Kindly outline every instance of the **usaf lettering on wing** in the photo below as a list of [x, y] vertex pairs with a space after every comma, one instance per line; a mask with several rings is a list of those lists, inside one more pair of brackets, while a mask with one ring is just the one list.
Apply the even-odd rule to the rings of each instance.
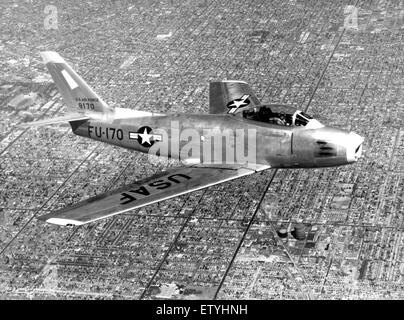
[[[145, 197], [153, 194], [156, 189], [159, 190], [165, 189], [171, 187], [174, 183], [179, 184], [192, 178], [187, 175], [178, 173], [180, 174], [174, 174], [167, 177], [166, 180], [162, 179], [154, 181], [144, 186], [141, 186], [136, 189], [132, 189], [127, 192], [122, 193], [120, 201], [121, 201], [121, 205], [125, 205], [138, 199], [136, 197], [142, 196], [140, 197]], [[182, 179], [178, 179], [181, 177]]]

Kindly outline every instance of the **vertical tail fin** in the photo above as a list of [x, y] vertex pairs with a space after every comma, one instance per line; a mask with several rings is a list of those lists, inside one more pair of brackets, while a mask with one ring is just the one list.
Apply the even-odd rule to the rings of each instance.
[[250, 87], [246, 82], [235, 80], [225, 80], [221, 81], [216, 81], [210, 82], [209, 93], [209, 100], [210, 114], [233, 113], [238, 109], [242, 107], [252, 106], [256, 106], [260, 104], [260, 102]]
[[75, 112], [79, 111], [86, 114], [97, 113], [111, 113], [114, 109], [108, 106], [86, 83], [65, 61], [58, 53], [52, 51], [40, 52], [44, 62], [67, 106], [71, 108]]

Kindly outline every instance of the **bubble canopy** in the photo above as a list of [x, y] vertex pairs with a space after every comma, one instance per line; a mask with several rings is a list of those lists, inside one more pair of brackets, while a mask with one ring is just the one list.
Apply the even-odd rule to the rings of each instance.
[[289, 105], [273, 104], [269, 104], [267, 105], [263, 105], [244, 108], [237, 113], [240, 114], [246, 119], [255, 121], [268, 123], [283, 126], [318, 127], [322, 126], [319, 122], [309, 115], [304, 112], [293, 107]]

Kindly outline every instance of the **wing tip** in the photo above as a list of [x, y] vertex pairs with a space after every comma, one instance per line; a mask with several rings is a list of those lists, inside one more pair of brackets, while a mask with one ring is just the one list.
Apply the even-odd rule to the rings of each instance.
[[244, 81], [240, 80], [229, 80], [225, 79], [223, 80], [213, 80], [209, 82], [212, 83], [240, 83], [249, 85], [248, 84], [248, 83]]
[[222, 80], [222, 82], [229, 83], [240, 83], [247, 84], [247, 82], [239, 80]]
[[42, 51], [44, 52], [40, 52], [40, 54], [43, 60], [44, 64], [53, 63], [62, 63], [66, 62], [64, 60], [57, 52], [53, 51]]
[[46, 223], [58, 225], [63, 226], [79, 226], [84, 224], [83, 222], [75, 220], [62, 218], [50, 217], [48, 215], [45, 215], [38, 217], [38, 220], [45, 221]]

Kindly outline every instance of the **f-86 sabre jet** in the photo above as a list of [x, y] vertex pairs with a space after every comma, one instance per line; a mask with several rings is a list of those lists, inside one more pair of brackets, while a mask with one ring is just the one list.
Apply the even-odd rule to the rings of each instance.
[[108, 106], [65, 61], [57, 52], [48, 51], [40, 53], [66, 105], [72, 112], [66, 115], [24, 124], [28, 127], [64, 122], [69, 122], [74, 134], [129, 149], [164, 157], [176, 159], [182, 161], [182, 166], [164, 171], [116, 190], [91, 198], [39, 217], [40, 220], [59, 225], [81, 225], [201, 189], [272, 168], [313, 168], [345, 165], [355, 162], [361, 157], [363, 138], [355, 133], [325, 126], [309, 115], [291, 106], [276, 104], [261, 104], [247, 83], [240, 81], [220, 81], [210, 82], [209, 93], [209, 114], [162, 114]]

